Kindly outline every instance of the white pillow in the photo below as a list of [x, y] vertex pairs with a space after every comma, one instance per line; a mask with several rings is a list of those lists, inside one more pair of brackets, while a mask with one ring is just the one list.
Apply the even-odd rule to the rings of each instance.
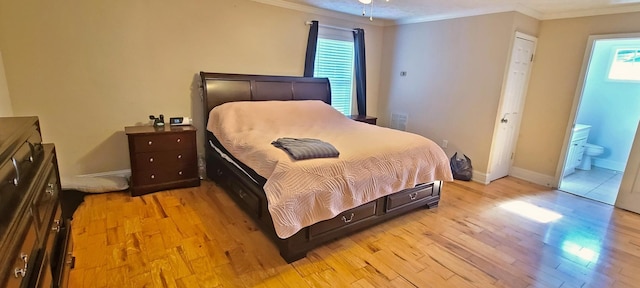
[[63, 190], [76, 190], [91, 193], [100, 193], [107, 192], [120, 191], [130, 188], [127, 179], [128, 178], [117, 176], [84, 177], [74, 176], [72, 177], [61, 177], [61, 185]]

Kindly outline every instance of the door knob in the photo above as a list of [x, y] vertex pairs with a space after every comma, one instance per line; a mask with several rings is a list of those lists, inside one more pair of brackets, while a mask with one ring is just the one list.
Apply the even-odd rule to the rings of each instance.
[[508, 123], [508, 119], [506, 118], [509, 113], [505, 113], [501, 120], [499, 121], [502, 123]]

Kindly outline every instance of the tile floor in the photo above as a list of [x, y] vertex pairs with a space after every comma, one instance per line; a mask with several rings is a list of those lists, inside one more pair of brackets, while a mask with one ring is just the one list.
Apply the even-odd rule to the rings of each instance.
[[616, 199], [617, 194], [622, 178], [622, 172], [602, 168], [594, 166], [591, 170], [580, 170], [576, 169], [576, 172], [567, 176], [563, 179], [559, 190], [571, 193], [580, 196], [602, 202], [608, 204], [613, 205]]

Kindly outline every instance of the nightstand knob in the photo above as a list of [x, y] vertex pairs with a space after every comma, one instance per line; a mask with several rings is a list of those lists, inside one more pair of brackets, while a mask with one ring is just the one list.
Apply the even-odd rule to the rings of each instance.
[[155, 175], [153, 173], [150, 177], [151, 179], [155, 179]]
[[182, 157], [181, 153], [180, 155], [179, 153], [177, 156], [178, 159], [181, 159]]
[[150, 157], [149, 160], [149, 162], [154, 162], [154, 158], [152, 157]]
[[150, 146], [154, 143], [152, 141], [148, 141], [148, 145]]
[[178, 172], [179, 175], [183, 175], [183, 172], [181, 171]]
[[177, 138], [176, 142], [177, 140], [177, 143], [180, 143], [181, 142], [181, 138]]

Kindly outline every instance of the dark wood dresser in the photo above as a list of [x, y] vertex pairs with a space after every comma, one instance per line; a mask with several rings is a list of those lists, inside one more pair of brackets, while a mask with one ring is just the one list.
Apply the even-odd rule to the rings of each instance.
[[55, 148], [53, 144], [42, 144], [38, 117], [10, 117], [0, 119], [0, 260], [0, 287], [66, 287], [66, 278], [73, 262], [71, 257], [70, 220], [62, 218], [62, 211], [59, 199], [61, 189]]
[[196, 140], [196, 129], [192, 126], [171, 126], [167, 125], [163, 127], [143, 126], [135, 126], [125, 127], [125, 132], [128, 137], [130, 161], [132, 174], [130, 191], [133, 197], [161, 190], [200, 186], [200, 181], [198, 171]]

